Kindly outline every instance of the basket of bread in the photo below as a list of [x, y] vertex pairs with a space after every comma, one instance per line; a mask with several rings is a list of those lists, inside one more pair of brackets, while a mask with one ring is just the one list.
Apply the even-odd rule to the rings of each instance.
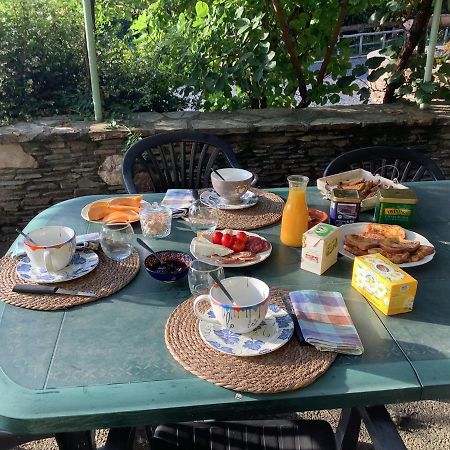
[[393, 180], [376, 175], [374, 175], [370, 172], [361, 168], [317, 179], [317, 187], [325, 197], [330, 199], [333, 189], [356, 190], [359, 192], [361, 200], [361, 210], [369, 210], [375, 208], [376, 204], [378, 190], [394, 188], [401, 189], [407, 189], [405, 186]]
[[434, 257], [435, 249], [433, 245], [424, 237], [417, 233], [407, 230], [397, 225], [392, 225], [372, 223], [354, 223], [356, 224], [343, 225], [340, 229], [340, 235], [339, 252], [348, 257], [353, 258], [356, 256], [379, 253], [401, 267], [409, 267], [422, 264], [428, 262]]

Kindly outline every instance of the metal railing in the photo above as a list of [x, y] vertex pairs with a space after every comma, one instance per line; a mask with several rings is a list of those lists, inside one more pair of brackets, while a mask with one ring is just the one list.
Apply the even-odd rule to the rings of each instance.
[[[388, 45], [395, 42], [401, 43], [405, 38], [407, 32], [403, 29], [390, 29], [388, 30], [356, 33], [352, 34], [344, 34], [340, 36], [339, 40], [348, 39], [355, 41], [355, 43], [350, 44], [350, 48], [355, 50], [354, 55], [365, 55], [370, 51], [383, 49]], [[450, 28], [441, 29], [442, 40], [438, 39], [442, 44], [446, 43], [450, 37]]]

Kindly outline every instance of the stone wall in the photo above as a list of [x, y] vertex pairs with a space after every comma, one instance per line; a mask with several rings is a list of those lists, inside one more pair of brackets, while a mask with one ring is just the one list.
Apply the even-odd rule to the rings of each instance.
[[423, 111], [411, 105], [363, 105], [345, 107], [313, 108], [305, 110], [276, 109], [202, 113], [198, 112], [148, 113], [135, 114], [127, 127], [110, 129], [105, 123], [71, 122], [65, 117], [54, 117], [0, 128], [0, 228], [3, 235], [12, 232], [17, 225], [23, 226], [36, 214], [50, 205], [75, 196], [124, 192], [120, 175], [121, 156], [130, 128], [144, 136], [168, 131], [192, 129], [219, 135], [233, 147], [242, 166], [258, 173], [260, 186], [286, 186], [286, 176], [291, 173], [302, 173], [314, 180], [321, 176], [328, 162], [340, 153], [359, 147], [374, 145], [415, 146], [436, 160], [446, 175], [450, 177], [450, 105], [435, 106]]

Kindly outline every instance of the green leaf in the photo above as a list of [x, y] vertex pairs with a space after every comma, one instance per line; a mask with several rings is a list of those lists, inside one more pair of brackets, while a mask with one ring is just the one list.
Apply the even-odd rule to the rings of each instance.
[[397, 72], [390, 77], [387, 82], [388, 85], [395, 84], [400, 84], [404, 82], [405, 80], [404, 74], [403, 71], [398, 71], [400, 72]]
[[253, 79], [255, 82], [259, 82], [262, 78], [263, 73], [263, 69], [264, 68], [261, 67], [257, 68], [253, 75]]
[[225, 83], [225, 79], [224, 77], [220, 77], [217, 81], [215, 85], [215, 90], [218, 91], [222, 91], [224, 89]]
[[415, 96], [416, 102], [420, 104], [423, 104], [431, 102], [432, 98], [432, 96], [431, 94], [420, 89], [417, 89]]
[[195, 6], [197, 17], [203, 18], [207, 17], [209, 13], [209, 9], [208, 4], [202, 1], [198, 1]]
[[351, 85], [351, 84], [355, 79], [355, 77], [353, 76], [344, 76], [337, 79], [336, 86], [340, 88], [343, 88]]
[[408, 85], [401, 85], [397, 90], [398, 95], [402, 96], [411, 94], [413, 91], [413, 90], [412, 86]]
[[355, 77], [359, 77], [364, 75], [367, 71], [367, 67], [363, 64], [358, 64], [360, 65], [355, 66], [352, 71], [352, 75]]
[[240, 35], [242, 34], [249, 29], [250, 25], [245, 25], [238, 29], [238, 30], [237, 34]]
[[382, 67], [373, 71], [368, 75], [367, 80], [371, 82], [373, 82], [377, 80], [383, 75], [386, 73], [386, 69]]
[[375, 69], [379, 67], [381, 63], [382, 63], [387, 59], [383, 57], [373, 57], [368, 59], [367, 60], [365, 64], [368, 68], [373, 69]]
[[370, 90], [366, 87], [362, 87], [359, 91], [360, 100], [364, 103], [367, 103], [370, 97]]
[[238, 7], [235, 13], [235, 17], [237, 18], [241, 18], [244, 10], [245, 9], [241, 6], [242, 7]]
[[436, 89], [436, 85], [435, 83], [431, 81], [426, 81], [428, 82], [423, 82], [420, 86], [420, 90], [425, 91], [423, 92], [427, 93], [431, 94]]
[[335, 104], [339, 103], [340, 99], [340, 97], [339, 95], [335, 93], [335, 94], [330, 95], [328, 99], [331, 102], [329, 103]]

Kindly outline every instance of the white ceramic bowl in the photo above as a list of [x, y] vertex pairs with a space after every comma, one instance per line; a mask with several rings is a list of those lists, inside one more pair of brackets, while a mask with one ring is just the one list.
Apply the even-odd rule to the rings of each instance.
[[211, 179], [214, 190], [222, 197], [227, 204], [239, 204], [241, 201], [241, 196], [246, 193], [250, 186], [253, 179], [253, 174], [247, 170], [234, 168], [223, 168], [216, 171], [226, 180], [222, 180], [215, 172], [211, 173]]

